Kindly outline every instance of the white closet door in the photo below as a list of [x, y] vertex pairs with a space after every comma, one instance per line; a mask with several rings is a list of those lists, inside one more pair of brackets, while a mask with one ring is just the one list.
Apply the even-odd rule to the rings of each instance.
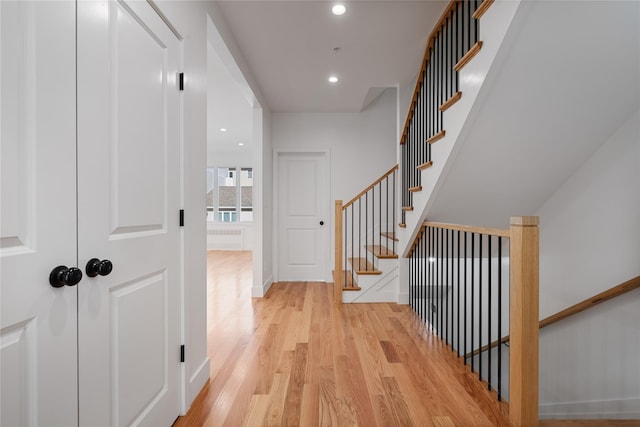
[[284, 153], [278, 153], [279, 256], [279, 281], [325, 281], [327, 276], [328, 231], [328, 191], [326, 181], [326, 153]]
[[178, 82], [179, 42], [147, 2], [138, 1], [78, 2], [78, 232], [79, 262], [83, 266], [93, 258], [111, 261], [113, 268], [111, 274], [84, 279], [79, 291], [79, 378], [80, 426], [168, 425], [178, 416], [180, 408], [180, 335], [179, 191], [180, 171], [179, 116], [180, 112]]
[[77, 286], [52, 287], [49, 282], [50, 271], [57, 266], [76, 267], [76, 238], [75, 43], [75, 6], [73, 2], [27, 2], [2, 0], [0, 4], [0, 157], [1, 161], [0, 266], [0, 426], [77, 425], [77, 327], [76, 304]]

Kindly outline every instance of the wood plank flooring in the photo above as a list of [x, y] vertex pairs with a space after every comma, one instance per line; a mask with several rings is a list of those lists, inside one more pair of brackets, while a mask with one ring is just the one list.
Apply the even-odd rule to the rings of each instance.
[[251, 253], [213, 251], [208, 253], [208, 349], [211, 360], [211, 377], [186, 416], [176, 419], [175, 426], [397, 426], [507, 426], [506, 407], [498, 403], [438, 338], [431, 334], [407, 306], [392, 304], [345, 304], [341, 306], [332, 304], [332, 284], [316, 283], [275, 283], [264, 299], [251, 299]]

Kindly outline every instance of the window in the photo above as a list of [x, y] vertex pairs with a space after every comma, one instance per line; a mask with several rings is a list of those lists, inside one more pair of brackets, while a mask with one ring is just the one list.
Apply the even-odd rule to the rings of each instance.
[[253, 218], [252, 196], [253, 178], [253, 173], [252, 168], [222, 167], [213, 167], [207, 169], [207, 220], [217, 222], [251, 222]]

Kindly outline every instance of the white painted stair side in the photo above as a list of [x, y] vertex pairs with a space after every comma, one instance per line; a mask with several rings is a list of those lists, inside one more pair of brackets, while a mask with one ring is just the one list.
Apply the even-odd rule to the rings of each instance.
[[397, 302], [399, 289], [398, 270], [398, 259], [382, 259], [375, 257], [374, 263], [376, 267], [383, 274], [372, 275], [364, 274], [358, 275], [354, 273], [357, 284], [362, 290], [357, 291], [342, 291], [342, 303], [368, 303], [391, 302]]

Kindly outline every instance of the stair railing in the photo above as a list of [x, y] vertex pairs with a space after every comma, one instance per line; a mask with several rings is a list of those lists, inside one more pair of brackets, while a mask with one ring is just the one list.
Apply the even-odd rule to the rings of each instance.
[[406, 211], [412, 210], [413, 202], [413, 193], [421, 190], [420, 171], [432, 166], [431, 145], [446, 135], [443, 125], [443, 112], [453, 105], [461, 98], [462, 94], [459, 90], [459, 72], [481, 48], [482, 44], [479, 40], [479, 18], [494, 0], [452, 0], [429, 36], [424, 56], [400, 140], [401, 148], [401, 203], [402, 207], [400, 227], [405, 226]]
[[375, 255], [383, 256], [395, 254], [396, 248], [396, 239], [397, 191], [398, 185], [397, 178], [398, 165], [397, 164], [344, 205], [341, 199], [335, 201], [335, 241], [334, 294], [336, 302], [342, 303], [342, 290], [359, 289], [357, 285], [357, 274], [371, 274], [375, 272]]
[[[513, 426], [536, 426], [538, 422], [538, 367], [539, 241], [538, 217], [512, 217], [510, 229], [496, 229], [428, 222], [424, 223], [409, 253], [409, 288], [410, 304], [416, 313], [463, 361], [496, 396], [499, 401], [503, 401], [502, 372], [508, 365], [509, 379], [509, 415]], [[488, 352], [485, 359], [479, 350], [471, 359], [464, 356], [488, 346], [508, 329], [511, 343], [507, 361], [500, 345], [494, 352]]]
[[[542, 329], [553, 324], [589, 309], [609, 300], [625, 294], [640, 287], [640, 276], [637, 276], [578, 303], [543, 319], [539, 323], [539, 329]], [[465, 357], [469, 357], [476, 356], [480, 353], [496, 347], [500, 344], [507, 344], [510, 340], [510, 335], [501, 336], [500, 340], [496, 340], [487, 345], [466, 354]]]

